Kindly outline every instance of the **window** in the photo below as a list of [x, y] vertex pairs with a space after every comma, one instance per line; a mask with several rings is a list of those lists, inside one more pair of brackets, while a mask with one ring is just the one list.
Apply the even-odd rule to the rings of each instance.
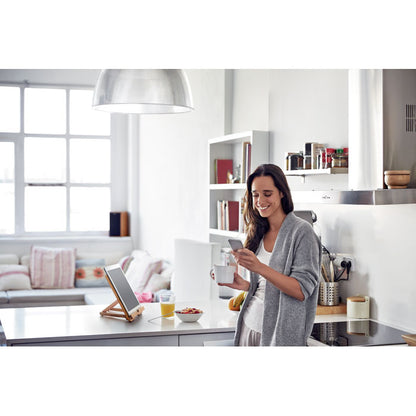
[[108, 232], [111, 206], [111, 128], [109, 114], [93, 110], [91, 106], [93, 93], [92, 89], [59, 86], [3, 85], [0, 89], [0, 235], [57, 234], [103, 234]]

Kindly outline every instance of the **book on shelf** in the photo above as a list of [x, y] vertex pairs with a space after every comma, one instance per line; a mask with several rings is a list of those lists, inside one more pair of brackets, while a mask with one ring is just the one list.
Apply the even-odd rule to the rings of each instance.
[[240, 212], [241, 210], [239, 201], [217, 200], [217, 227], [219, 230], [234, 231], [239, 231], [240, 227]]
[[223, 228], [223, 224], [222, 205], [222, 201], [218, 200], [217, 203], [217, 228], [218, 230], [222, 230]]
[[231, 159], [215, 159], [215, 175], [216, 183], [219, 184], [224, 184], [229, 183], [228, 177], [233, 175], [233, 160]]
[[249, 142], [244, 142], [242, 148], [242, 166], [241, 171], [242, 181], [243, 183], [247, 181], [247, 179], [251, 172], [251, 143]]
[[241, 233], [245, 233], [245, 226], [243, 217], [244, 207], [244, 196], [240, 198], [239, 205], [239, 224], [238, 231]]

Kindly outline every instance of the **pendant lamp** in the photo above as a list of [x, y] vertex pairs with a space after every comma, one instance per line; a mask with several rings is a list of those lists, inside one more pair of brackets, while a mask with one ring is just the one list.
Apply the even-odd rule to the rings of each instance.
[[94, 91], [93, 104], [94, 109], [115, 113], [161, 114], [186, 112], [193, 109], [193, 105], [189, 83], [185, 71], [177, 69], [106, 69], [101, 71]]

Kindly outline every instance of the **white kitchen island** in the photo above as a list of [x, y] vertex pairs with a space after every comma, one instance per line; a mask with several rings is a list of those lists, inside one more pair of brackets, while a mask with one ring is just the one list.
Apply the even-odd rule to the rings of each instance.
[[145, 303], [143, 313], [132, 322], [117, 318], [101, 317], [100, 313], [107, 305], [88, 305], [45, 307], [15, 308], [0, 309], [0, 320], [3, 327], [6, 346], [198, 346], [202, 346], [205, 341], [213, 341], [232, 340], [238, 312], [228, 310], [228, 301], [219, 299], [211, 302], [199, 302], [177, 303], [175, 309], [181, 309], [188, 306], [202, 309], [204, 313], [198, 321], [193, 323], [184, 323], [176, 317], [166, 318], [157, 318], [160, 314], [160, 303]]
[[[203, 315], [197, 322], [185, 323], [176, 317], [160, 318], [160, 303], [144, 303], [144, 312], [131, 323], [124, 319], [100, 316], [100, 312], [104, 309], [106, 305], [88, 305], [45, 307], [15, 308], [0, 309], [0, 319], [4, 332], [5, 339], [2, 343], [8, 346], [196, 346], [231, 345], [234, 334], [238, 312], [228, 310], [228, 300], [219, 300], [204, 302], [182, 302], [176, 304], [176, 309], [181, 309], [185, 307], [196, 307], [204, 311]], [[369, 332], [369, 323], [364, 320], [348, 318], [345, 314], [316, 315], [315, 323], [332, 323], [348, 321], [348, 329], [351, 334]], [[311, 337], [307, 343], [311, 346], [326, 346], [320, 340]], [[383, 337], [383, 329], [379, 329], [377, 337]], [[383, 338], [379, 342], [383, 345]]]

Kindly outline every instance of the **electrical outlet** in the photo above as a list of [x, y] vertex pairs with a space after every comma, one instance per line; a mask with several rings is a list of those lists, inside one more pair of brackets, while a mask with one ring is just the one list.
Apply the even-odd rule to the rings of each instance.
[[355, 270], [355, 268], [354, 259], [352, 255], [344, 253], [337, 253], [335, 254], [334, 267], [335, 265], [338, 269], [342, 269], [344, 267], [340, 264], [344, 261], [349, 261], [351, 264], [350, 272]]

